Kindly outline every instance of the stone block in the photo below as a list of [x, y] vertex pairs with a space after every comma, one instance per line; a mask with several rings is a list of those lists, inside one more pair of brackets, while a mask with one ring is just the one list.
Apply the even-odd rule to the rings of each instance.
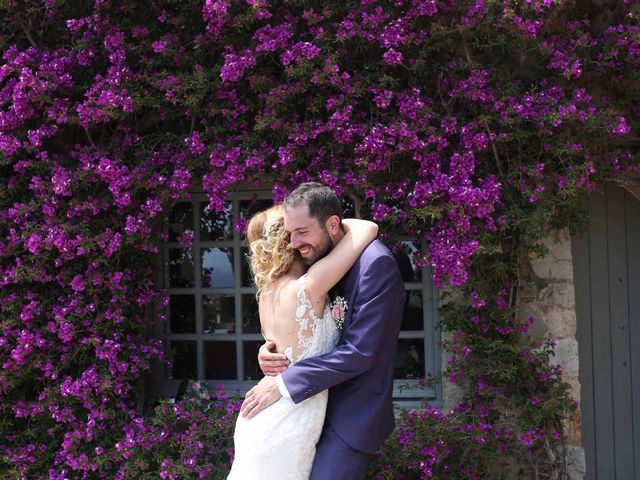
[[584, 449], [582, 446], [576, 445], [567, 445], [567, 471], [569, 480], [584, 480], [586, 473], [586, 463]]
[[548, 238], [544, 243], [548, 250], [548, 254], [541, 258], [531, 258], [531, 266], [536, 276], [543, 279], [550, 279], [573, 280], [573, 271], [571, 247], [571, 242], [569, 237], [567, 231], [563, 230], [555, 237]]
[[545, 314], [544, 321], [550, 337], [560, 339], [568, 337], [575, 337], [576, 333], [576, 311], [571, 309], [552, 308]]
[[539, 292], [539, 300], [548, 307], [546, 308], [557, 307], [568, 309], [575, 309], [575, 291], [573, 283], [565, 282], [551, 282]]
[[563, 375], [563, 380], [569, 385], [568, 392], [571, 398], [579, 402], [580, 402], [581, 398], [580, 393], [581, 395], [581, 385], [578, 378], [569, 378], [565, 375]]
[[553, 365], [561, 364], [563, 371], [563, 377], [566, 381], [577, 380], [579, 373], [578, 341], [574, 338], [570, 337], [568, 338], [563, 338], [556, 341], [556, 345], [554, 350], [554, 354], [550, 360]]
[[[464, 388], [461, 386], [443, 377], [442, 381], [443, 411], [448, 411], [454, 407], [463, 399], [464, 393]], [[449, 362], [449, 358], [444, 351], [442, 352], [441, 359], [442, 369], [445, 370]], [[452, 332], [443, 332], [442, 337], [443, 341], [451, 340], [452, 336]]]
[[443, 412], [448, 412], [456, 406], [463, 399], [464, 393], [464, 389], [459, 385], [443, 378], [442, 386], [443, 396]]
[[575, 337], [576, 331], [575, 298], [574, 285], [563, 280], [562, 282], [551, 282], [541, 289], [534, 299], [521, 299], [518, 316], [521, 321], [526, 321], [529, 317], [533, 317], [537, 320], [532, 326], [530, 330], [531, 335], [538, 337], [547, 336], [555, 338]]
[[534, 301], [537, 297], [539, 293], [539, 288], [537, 284], [533, 282], [526, 282], [518, 287], [518, 303], [530, 303]]
[[570, 437], [570, 443], [578, 445], [582, 444], [582, 422], [581, 409], [577, 408], [574, 414], [571, 419], [571, 427], [572, 437]]
[[535, 338], [541, 338], [545, 337], [546, 338], [551, 336], [550, 332], [547, 325], [545, 321], [545, 314], [539, 316], [535, 316], [535, 320], [529, 329], [529, 335]]
[[544, 321], [545, 313], [538, 302], [533, 302], [531, 303], [523, 303], [519, 305], [518, 312], [518, 320], [522, 322], [527, 322], [530, 317], [534, 317], [534, 322], [530, 327], [528, 333], [535, 338], [540, 338], [550, 336]]
[[582, 425], [581, 412], [579, 408], [578, 408], [571, 417], [563, 419], [562, 425], [563, 427], [564, 438], [567, 444], [580, 445], [582, 444]]

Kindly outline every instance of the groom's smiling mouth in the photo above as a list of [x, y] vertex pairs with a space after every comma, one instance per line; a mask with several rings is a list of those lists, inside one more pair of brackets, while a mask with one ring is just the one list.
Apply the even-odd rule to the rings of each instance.
[[309, 246], [304, 246], [306, 247], [301, 247], [297, 250], [301, 253], [300, 254], [304, 256], [311, 252], [311, 247]]

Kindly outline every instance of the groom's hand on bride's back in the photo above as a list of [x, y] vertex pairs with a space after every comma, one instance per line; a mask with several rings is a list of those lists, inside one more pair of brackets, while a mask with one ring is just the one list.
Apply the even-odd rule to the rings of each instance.
[[275, 343], [271, 341], [268, 341], [260, 347], [258, 354], [258, 362], [262, 371], [265, 376], [276, 376], [287, 368], [289, 361], [284, 354], [275, 353], [276, 347]]

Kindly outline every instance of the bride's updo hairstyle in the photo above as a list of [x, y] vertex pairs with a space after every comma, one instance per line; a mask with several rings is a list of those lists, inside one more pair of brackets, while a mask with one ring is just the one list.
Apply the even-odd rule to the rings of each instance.
[[291, 247], [288, 233], [284, 227], [284, 207], [280, 204], [269, 209], [258, 213], [251, 218], [247, 230], [247, 238], [250, 249], [250, 264], [253, 277], [257, 290], [258, 297], [265, 287], [286, 273], [289, 269], [299, 253]]

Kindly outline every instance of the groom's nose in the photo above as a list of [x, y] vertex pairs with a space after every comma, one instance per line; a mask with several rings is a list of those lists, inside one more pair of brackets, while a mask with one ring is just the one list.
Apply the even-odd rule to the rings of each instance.
[[297, 249], [301, 246], [301, 243], [298, 237], [298, 234], [294, 233], [291, 233], [290, 241], [291, 245], [292, 248]]

